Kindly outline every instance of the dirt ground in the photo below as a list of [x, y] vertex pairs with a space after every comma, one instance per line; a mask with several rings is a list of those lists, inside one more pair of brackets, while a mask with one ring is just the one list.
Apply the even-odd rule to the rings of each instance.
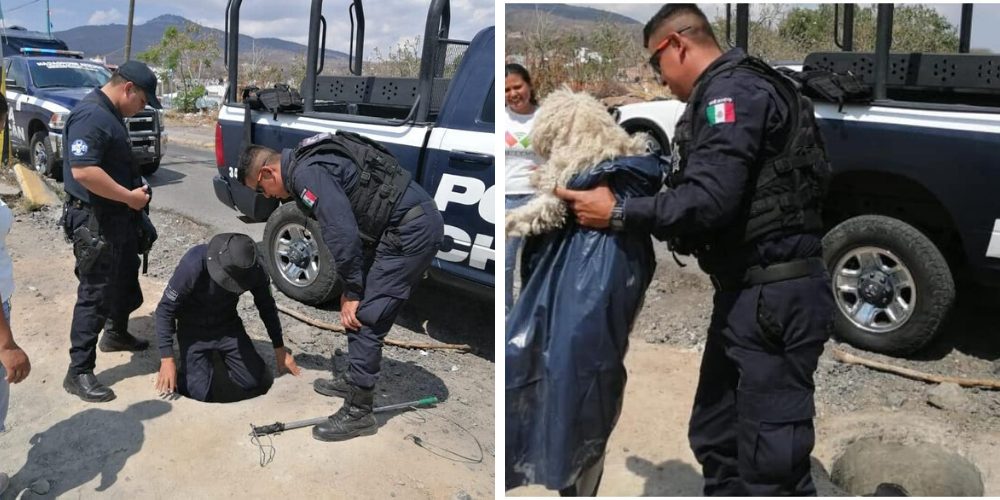
[[[995, 333], [1000, 314], [995, 308], [997, 294], [963, 286], [957, 306], [939, 339], [909, 359], [896, 359], [864, 352], [833, 341], [828, 343], [816, 374], [817, 395], [816, 444], [813, 454], [813, 476], [821, 496], [847, 495], [830, 481], [830, 472], [849, 444], [869, 436], [886, 442], [908, 444], [932, 442], [971, 461], [980, 471], [987, 496], [1000, 496], [1000, 392], [964, 388], [944, 410], [927, 403], [932, 385], [837, 362], [829, 353], [834, 346], [852, 353], [926, 372], [981, 378], [1000, 378], [1000, 338]], [[687, 428], [711, 306], [711, 284], [692, 260], [683, 259], [690, 265], [680, 269], [661, 244], [657, 244], [658, 270], [632, 334], [627, 360], [628, 382], [622, 413], [608, 447], [600, 496], [660, 495], [665, 496], [700, 496], [702, 485], [700, 469], [687, 444]], [[554, 492], [535, 486], [510, 490], [509, 496], [552, 496]], [[922, 474], [918, 467], [912, 474]]]
[[[341, 399], [320, 396], [312, 391], [312, 381], [328, 374], [333, 348], [347, 349], [343, 334], [319, 331], [282, 314], [286, 342], [303, 372], [300, 377], [280, 376], [266, 395], [234, 404], [208, 404], [186, 399], [160, 400], [153, 388], [159, 361], [154, 348], [142, 353], [98, 353], [96, 375], [117, 392], [116, 401], [90, 405], [66, 393], [61, 384], [68, 365], [68, 334], [76, 287], [71, 250], [57, 227], [59, 209], [28, 212], [17, 208], [15, 225], [7, 240], [14, 262], [17, 291], [13, 298], [12, 322], [16, 340], [30, 356], [33, 370], [27, 380], [13, 387], [6, 432], [0, 435], [0, 470], [11, 474], [12, 485], [2, 498], [13, 498], [36, 479], [47, 479], [52, 487], [46, 496], [93, 497], [96, 493], [125, 498], [319, 497], [324, 498], [492, 498], [494, 494], [494, 382], [492, 305], [484, 305], [426, 285], [418, 289], [388, 336], [399, 340], [474, 343], [476, 354], [447, 351], [415, 351], [387, 347], [375, 405], [403, 402], [434, 394], [443, 402], [432, 409], [380, 416], [378, 434], [341, 443], [315, 442], [308, 427], [262, 439], [263, 449], [251, 442], [249, 426], [326, 416], [340, 407]], [[145, 339], [154, 340], [152, 315], [165, 283], [183, 252], [194, 244], [208, 241], [207, 231], [197, 223], [171, 213], [153, 211], [153, 220], [160, 231], [148, 275], [139, 277], [146, 302], [131, 316], [130, 331]], [[240, 313], [259, 351], [273, 371], [274, 355], [248, 293], [241, 302]], [[337, 312], [306, 307], [275, 293], [279, 302], [326, 321], [336, 321]]]

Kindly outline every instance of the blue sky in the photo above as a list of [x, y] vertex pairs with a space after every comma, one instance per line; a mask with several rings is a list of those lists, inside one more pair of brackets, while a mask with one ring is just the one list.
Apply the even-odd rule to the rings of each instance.
[[[365, 2], [366, 36], [366, 54], [377, 46], [383, 50], [403, 40], [422, 34], [429, 0], [378, 0]], [[241, 9], [241, 33], [257, 37], [275, 37], [305, 44], [310, 2], [306, 0], [244, 0]], [[129, 0], [49, 0], [54, 32], [82, 25], [127, 23]], [[139, 24], [163, 14], [179, 15], [203, 25], [219, 29], [224, 29], [226, 0], [135, 0], [135, 23]], [[482, 28], [495, 24], [494, 0], [451, 0], [451, 37], [469, 39]], [[45, 31], [46, 0], [0, 0], [7, 26], [20, 25], [32, 30]], [[346, 14], [349, 0], [325, 0], [324, 14], [328, 22], [327, 48], [347, 52], [350, 24]]]
[[[1000, 31], [995, 28], [1000, 25], [1000, 4], [976, 4], [974, 8], [971, 45], [975, 48], [986, 48], [1000, 53]], [[584, 5], [625, 15], [644, 23], [659, 9], [662, 3], [648, 4], [639, 4], [576, 3], [572, 5]], [[940, 12], [955, 26], [959, 25], [961, 10], [960, 4], [929, 4]], [[724, 4], [699, 4], [709, 17], [717, 15], [724, 15]]]

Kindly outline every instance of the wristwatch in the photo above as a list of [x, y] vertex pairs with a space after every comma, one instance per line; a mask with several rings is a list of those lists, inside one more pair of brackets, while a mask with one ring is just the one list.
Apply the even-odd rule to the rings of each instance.
[[624, 205], [623, 201], [618, 201], [612, 209], [609, 221], [609, 229], [616, 231], [624, 231], [625, 220]]

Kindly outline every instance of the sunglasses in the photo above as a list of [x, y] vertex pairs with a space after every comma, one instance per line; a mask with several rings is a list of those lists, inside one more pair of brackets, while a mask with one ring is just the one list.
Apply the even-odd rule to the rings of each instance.
[[692, 28], [692, 26], [687, 26], [665, 37], [656, 48], [649, 60], [649, 64], [657, 78], [661, 74], [660, 61], [662, 53], [670, 44], [675, 35], [679, 35], [684, 32]]

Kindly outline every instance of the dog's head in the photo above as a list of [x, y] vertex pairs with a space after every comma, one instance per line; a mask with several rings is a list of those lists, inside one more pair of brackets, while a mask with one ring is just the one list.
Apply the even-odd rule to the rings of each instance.
[[545, 98], [537, 113], [532, 128], [532, 142], [535, 153], [547, 160], [555, 154], [562, 157], [570, 156], [574, 159], [573, 163], [593, 166], [602, 161], [617, 157], [643, 154], [646, 150], [646, 140], [642, 137], [631, 137], [619, 126], [603, 104], [586, 93], [576, 93], [565, 88], [553, 92]]

